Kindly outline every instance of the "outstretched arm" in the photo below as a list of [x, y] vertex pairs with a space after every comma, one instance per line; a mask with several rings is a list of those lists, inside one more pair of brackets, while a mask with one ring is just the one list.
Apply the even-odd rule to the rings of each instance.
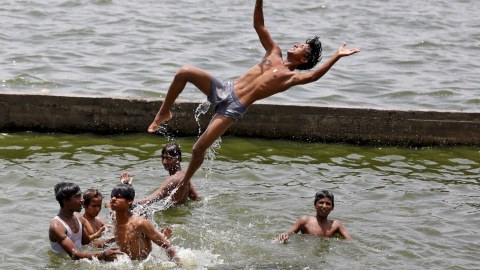
[[168, 177], [159, 189], [158, 189], [149, 196], [146, 198], [140, 199], [134, 202], [136, 202], [136, 203], [149, 205], [155, 202], [163, 199], [168, 196], [169, 192], [172, 189], [171, 184], [171, 180], [170, 182]]
[[360, 49], [347, 49], [345, 48], [346, 42], [345, 41], [339, 48], [334, 56], [333, 56], [325, 63], [320, 67], [313, 72], [311, 73], [298, 73], [297, 77], [296, 84], [304, 84], [312, 82], [319, 80], [322, 76], [326, 74], [333, 65], [341, 58], [345, 56], [347, 56], [360, 52]]
[[289, 234], [296, 233], [297, 233], [302, 230], [301, 229], [303, 226], [305, 222], [305, 219], [306, 218], [302, 217], [289, 229], [287, 233], [283, 233], [279, 235], [276, 239], [277, 242], [284, 242], [288, 240], [289, 240]]
[[254, 12], [254, 19], [253, 17], [254, 24], [254, 28], [256, 31], [262, 45], [266, 51], [268, 56], [275, 48], [280, 54], [280, 49], [278, 45], [274, 42], [264, 24], [263, 7], [263, 0], [256, 0], [256, 2]]

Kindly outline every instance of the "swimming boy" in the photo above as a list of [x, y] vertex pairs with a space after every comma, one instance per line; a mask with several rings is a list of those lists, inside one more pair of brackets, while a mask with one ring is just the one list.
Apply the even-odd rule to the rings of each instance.
[[[126, 184], [119, 184], [112, 190], [111, 194], [110, 205], [116, 216], [115, 221], [115, 233], [114, 231], [115, 240], [121, 251], [129, 255], [131, 259], [138, 260], [145, 259], [152, 252], [152, 241], [156, 244], [165, 249], [171, 258], [175, 258], [175, 253], [170, 244], [155, 228], [150, 221], [138, 216], [133, 215], [131, 211], [131, 207], [134, 200], [135, 194], [134, 188], [130, 185]], [[171, 235], [172, 229], [168, 228], [161, 230], [168, 239]]]
[[77, 184], [62, 182], [57, 184], [54, 189], [56, 198], [60, 205], [59, 213], [51, 221], [49, 229], [49, 235], [51, 250], [56, 253], [67, 253], [72, 259], [76, 260], [84, 258], [91, 259], [96, 258], [100, 260], [112, 261], [115, 260], [118, 254], [123, 254], [116, 248], [112, 248], [106, 251], [92, 252], [83, 251], [81, 246], [90, 243], [90, 239], [86, 230], [80, 221], [81, 217], [73, 214], [81, 211], [83, 202], [81, 190]]
[[306, 217], [308, 216], [301, 217], [288, 231], [288, 233], [281, 233], [275, 240], [279, 242], [283, 242], [289, 239], [289, 233], [296, 233], [300, 232], [303, 234], [315, 234], [326, 237], [332, 237], [336, 232], [346, 239], [351, 240], [352, 239], [345, 229], [341, 222], [337, 220], [331, 220], [327, 219], [329, 214], [334, 208], [334, 197], [331, 192], [324, 190], [316, 193], [314, 203], [314, 207], [317, 212], [316, 216]]
[[101, 212], [103, 195], [99, 190], [95, 189], [89, 189], [83, 193], [83, 198], [84, 202], [83, 206], [85, 211], [82, 217], [83, 217], [86, 230], [92, 242], [95, 239], [100, 237], [105, 229], [106, 222], [100, 217], [97, 215]]
[[273, 41], [264, 24], [263, 10], [263, 0], [257, 0], [254, 11], [254, 27], [266, 52], [261, 62], [253, 67], [241, 77], [235, 80], [223, 83], [208, 73], [200, 69], [189, 66], [181, 67], [177, 72], [169, 88], [165, 99], [154, 120], [148, 128], [148, 132], [155, 132], [161, 123], [172, 118], [171, 107], [188, 82], [192, 83], [207, 96], [209, 101], [215, 106], [216, 113], [213, 117], [208, 127], [195, 144], [192, 151], [192, 157], [184, 177], [181, 182], [182, 185], [188, 185], [191, 178], [203, 163], [205, 151], [217, 140], [238, 117], [243, 115], [249, 106], [256, 101], [286, 90], [296, 85], [306, 84], [316, 81], [322, 77], [340, 58], [360, 52], [360, 49], [346, 49], [344, 42], [339, 48], [335, 55], [319, 68], [310, 73], [303, 73], [295, 72], [294, 69], [305, 70], [313, 68], [321, 58], [322, 47], [318, 37], [308, 40], [304, 43], [295, 45], [287, 51], [287, 57], [283, 59], [280, 47]]
[[[168, 171], [170, 176], [165, 180], [159, 189], [146, 198], [135, 201], [135, 203], [142, 204], [146, 206], [170, 196], [169, 200], [175, 205], [185, 204], [189, 198], [195, 201], [200, 201], [200, 198], [197, 193], [191, 182], [187, 185], [179, 185], [182, 179], [184, 179], [185, 174], [185, 170], [181, 168], [182, 153], [180, 147], [173, 142], [166, 145], [162, 150], [161, 154], [162, 158], [162, 162], [164, 169]], [[121, 183], [132, 184], [132, 179], [128, 173], [123, 173], [120, 178]], [[177, 191], [174, 190], [178, 187]]]

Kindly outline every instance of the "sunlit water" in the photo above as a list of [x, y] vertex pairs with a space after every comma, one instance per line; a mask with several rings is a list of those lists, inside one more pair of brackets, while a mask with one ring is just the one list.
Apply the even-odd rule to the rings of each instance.
[[[0, 260], [2, 269], [104, 269], [283, 269], [477, 269], [480, 246], [480, 207], [479, 198], [480, 148], [469, 147], [413, 149], [407, 148], [363, 147], [282, 141], [272, 141], [223, 137], [212, 153], [214, 160], [208, 160], [191, 181], [202, 198], [201, 202], [190, 202], [185, 206], [163, 210], [161, 203], [151, 207], [149, 218], [158, 229], [169, 225], [173, 230], [172, 243], [180, 254], [182, 267], [167, 260], [162, 250], [156, 247], [148, 260], [137, 262], [124, 257], [113, 263], [93, 261], [72, 261], [67, 257], [49, 253], [48, 225], [59, 208], [54, 196], [53, 187], [58, 181], [70, 181], [79, 184], [82, 189], [99, 188], [109, 199], [109, 193], [118, 182], [120, 174], [126, 170], [132, 175], [138, 198], [145, 197], [158, 188], [168, 174], [162, 167], [160, 158], [161, 148], [169, 141], [160, 135], [135, 135], [107, 137], [88, 135], [75, 135], [23, 133], [0, 135], [0, 211], [2, 230], [0, 237]], [[314, 215], [313, 198], [315, 191], [328, 188], [336, 197], [335, 208], [329, 217], [341, 220], [349, 233], [356, 241], [351, 242], [335, 238], [323, 238], [310, 235], [294, 235], [288, 245], [274, 242], [276, 235], [289, 229], [301, 215]], [[182, 138], [177, 140], [184, 151], [184, 168], [190, 158], [191, 147], [197, 138]], [[105, 220], [109, 220], [108, 211], [104, 208], [100, 214]]]
[[[237, 0], [168, 0], [158, 1], [94, 0], [84, 1], [62, 0], [11, 0], [0, 4], [0, 90], [22, 93], [47, 89], [52, 94], [68, 95], [73, 94], [90, 95], [163, 97], [177, 69], [184, 65], [192, 65], [204, 69], [223, 81], [237, 78], [262, 59], [264, 51], [252, 26], [254, 0], [241, 1]], [[478, 16], [480, 0], [428, 0], [424, 1], [364, 0], [284, 1], [264, 2], [265, 22], [273, 38], [281, 47], [284, 54], [293, 44], [305, 41], [307, 37], [320, 36], [323, 43], [324, 63], [344, 41], [348, 48], [359, 47], [363, 52], [341, 60], [318, 82], [297, 87], [268, 99], [281, 102], [306, 102], [340, 106], [479, 111], [480, 27]], [[204, 98], [202, 93], [190, 84], [180, 97], [196, 99]]]
[[[183, 167], [187, 166], [195, 138], [175, 138], [162, 126], [161, 135], [98, 136], [25, 133], [0, 135], [0, 212], [2, 229], [0, 235], [0, 269], [177, 269], [380, 269], [479, 269], [479, 183], [480, 147], [419, 149], [351, 146], [231, 138], [223, 137], [208, 154], [208, 158], [192, 181], [203, 200], [167, 210], [161, 201], [149, 209], [149, 219], [159, 228], [169, 225], [175, 232], [171, 241], [181, 256], [182, 267], [167, 260], [162, 250], [157, 247], [147, 260], [138, 263], [122, 256], [117, 262], [75, 261], [49, 252], [48, 225], [59, 208], [52, 189], [58, 181], [74, 181], [84, 190], [98, 187], [107, 197], [124, 170], [132, 174], [138, 198], [147, 196], [157, 189], [167, 176], [160, 163], [160, 150], [169, 140], [177, 140], [184, 151]], [[252, 27], [253, 0], [169, 1], [134, 1], [117, 0], [73, 1], [66, 0], [24, 1], [7, 1], [0, 6], [0, 91], [37, 92], [46, 89], [53, 94], [163, 97], [177, 69], [183, 65], [194, 65], [223, 80], [235, 79], [261, 60], [264, 52]], [[308, 102], [340, 106], [479, 111], [480, 25], [477, 18], [480, 1], [420, 1], [364, 0], [328, 1], [264, 1], [266, 26], [284, 52], [293, 45], [315, 35], [320, 35], [324, 48], [324, 61], [331, 56], [342, 42], [362, 49], [361, 53], [341, 60], [319, 82], [294, 88], [268, 99], [281, 102]], [[296, 234], [288, 244], [274, 243], [273, 238], [291, 227], [301, 215], [314, 215], [313, 196], [320, 189], [329, 189], [337, 198], [331, 218], [340, 219], [355, 242]], [[190, 84], [180, 98], [202, 99], [204, 95]], [[108, 221], [108, 210], [99, 214]]]

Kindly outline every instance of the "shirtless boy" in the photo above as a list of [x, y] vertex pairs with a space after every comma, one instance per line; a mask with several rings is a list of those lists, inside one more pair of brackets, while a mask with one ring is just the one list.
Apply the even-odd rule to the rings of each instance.
[[334, 197], [331, 192], [324, 190], [323, 191], [317, 192], [315, 196], [314, 207], [317, 212], [316, 216], [309, 217], [305, 216], [300, 218], [288, 231], [288, 233], [283, 233], [278, 236], [276, 240], [278, 242], [283, 242], [289, 239], [289, 233], [296, 233], [300, 232], [303, 234], [315, 234], [326, 237], [332, 237], [336, 232], [346, 239], [353, 240], [346, 231], [341, 222], [337, 220], [331, 220], [327, 219], [329, 214], [334, 208]]
[[[165, 180], [159, 189], [146, 198], [135, 201], [135, 203], [141, 204], [146, 206], [170, 196], [169, 200], [175, 205], [185, 204], [189, 198], [195, 201], [200, 201], [200, 198], [197, 193], [191, 182], [187, 185], [183, 185], [179, 186], [181, 180], [184, 179], [185, 174], [185, 170], [181, 168], [180, 164], [182, 159], [180, 147], [174, 143], [168, 143], [162, 150], [162, 162], [164, 169], [168, 171], [170, 176]], [[120, 178], [121, 183], [132, 184], [132, 179], [128, 173], [123, 173]], [[172, 192], [178, 187], [179, 190], [172, 194]]]
[[[119, 184], [112, 190], [111, 195], [110, 204], [113, 211], [115, 211], [116, 217], [114, 222], [115, 224], [115, 233], [114, 231], [115, 240], [121, 251], [129, 255], [131, 259], [138, 260], [145, 259], [152, 252], [152, 241], [159, 246], [166, 249], [167, 252], [171, 258], [175, 258], [175, 253], [170, 244], [155, 228], [150, 221], [138, 216], [133, 215], [131, 211], [131, 207], [134, 200], [135, 194], [134, 188], [130, 185], [126, 184]], [[171, 236], [172, 230], [168, 227], [161, 230], [168, 239]]]
[[106, 251], [92, 252], [83, 251], [81, 246], [90, 243], [90, 238], [85, 228], [80, 221], [81, 217], [82, 216], [73, 214], [81, 211], [83, 202], [81, 191], [78, 185], [71, 183], [61, 182], [56, 185], [54, 189], [56, 198], [60, 205], [60, 209], [59, 212], [51, 222], [49, 229], [49, 235], [51, 250], [56, 253], [67, 253], [72, 259], [76, 260], [84, 258], [91, 259], [96, 258], [100, 260], [112, 261], [115, 260], [117, 255], [122, 253], [116, 248], [112, 248]]
[[103, 195], [99, 190], [95, 189], [89, 189], [83, 193], [83, 197], [84, 203], [83, 205], [85, 212], [82, 216], [84, 220], [85, 228], [89, 236], [91, 241], [97, 238], [101, 237], [106, 225], [105, 221], [100, 217], [98, 217], [102, 207], [102, 203]]
[[243, 115], [249, 106], [256, 101], [286, 90], [296, 85], [306, 84], [316, 81], [322, 77], [340, 58], [360, 52], [360, 49], [346, 49], [344, 42], [339, 48], [335, 55], [319, 68], [310, 73], [303, 73], [295, 72], [294, 69], [305, 70], [313, 68], [318, 62], [321, 57], [321, 44], [317, 37], [308, 40], [304, 43], [295, 45], [287, 51], [287, 57], [283, 59], [280, 47], [274, 42], [264, 24], [263, 7], [263, 0], [257, 0], [255, 5], [253, 23], [260, 41], [266, 52], [261, 62], [253, 67], [241, 77], [235, 80], [223, 83], [208, 73], [200, 69], [190, 66], [181, 67], [177, 72], [168, 90], [165, 100], [148, 129], [150, 133], [155, 132], [161, 123], [172, 118], [171, 107], [188, 82], [192, 83], [207, 96], [209, 101], [215, 106], [216, 113], [213, 117], [208, 127], [192, 148], [192, 157], [184, 177], [181, 182], [182, 185], [188, 185], [191, 178], [204, 161], [204, 153], [227, 129], [238, 117]]

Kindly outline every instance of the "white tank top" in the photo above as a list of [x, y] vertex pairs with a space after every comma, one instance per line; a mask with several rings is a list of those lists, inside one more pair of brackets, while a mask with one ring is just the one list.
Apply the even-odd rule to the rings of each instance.
[[[71, 239], [74, 244], [77, 251], [81, 251], [82, 249], [82, 226], [81, 222], [80, 222], [77, 217], [77, 221], [79, 224], [79, 230], [77, 234], [74, 234], [70, 227], [58, 216], [55, 216], [54, 219], [56, 219], [60, 221], [66, 227], [67, 231], [67, 236]], [[59, 243], [55, 242], [50, 242], [51, 248], [52, 251], [58, 253], [66, 253]]]

